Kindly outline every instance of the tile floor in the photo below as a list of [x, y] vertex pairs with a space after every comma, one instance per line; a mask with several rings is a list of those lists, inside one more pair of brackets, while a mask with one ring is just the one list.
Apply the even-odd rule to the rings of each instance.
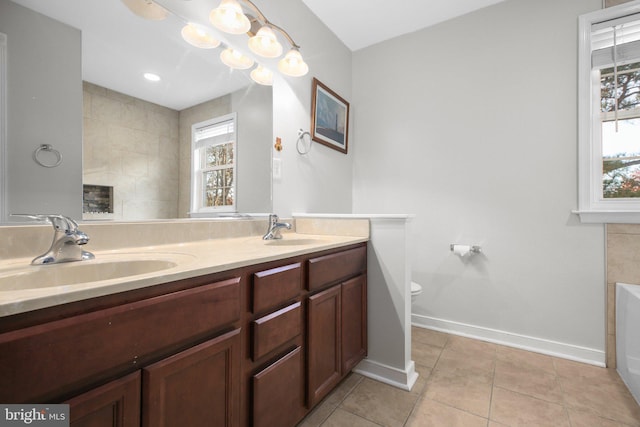
[[406, 392], [352, 373], [300, 423], [299, 427], [410, 427], [435, 426], [439, 427], [564, 426], [583, 427], [598, 426], [615, 427], [640, 426], [640, 408], [628, 391], [615, 371], [434, 331], [412, 327], [412, 356], [420, 376], [412, 391]]

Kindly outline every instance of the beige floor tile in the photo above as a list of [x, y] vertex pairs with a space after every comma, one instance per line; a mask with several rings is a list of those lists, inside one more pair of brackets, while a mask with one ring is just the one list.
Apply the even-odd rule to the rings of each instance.
[[351, 373], [330, 393], [331, 394], [324, 399], [332, 404], [336, 406], [340, 404], [346, 397], [364, 378], [362, 375], [355, 373]]
[[640, 426], [640, 408], [626, 387], [617, 383], [605, 381], [599, 382], [593, 378], [577, 377], [571, 378], [559, 377], [560, 384], [563, 391], [565, 404], [568, 408], [597, 415], [604, 418], [635, 426]]
[[596, 384], [600, 384], [604, 383], [613, 384], [617, 386], [624, 386], [624, 384], [617, 373], [614, 369], [609, 369], [587, 364], [563, 359], [555, 358], [554, 362], [556, 369], [557, 375], [562, 378], [577, 379], [581, 379]]
[[491, 404], [491, 410], [489, 418], [493, 421], [511, 426], [527, 425], [529, 426], [546, 427], [544, 426], [555, 427], [570, 426], [570, 424], [566, 410], [563, 406], [538, 399], [517, 393], [494, 386]]
[[571, 410], [569, 410], [569, 415], [572, 427], [626, 427], [629, 425], [625, 424], [599, 417], [595, 415], [583, 412], [579, 412]]
[[531, 370], [537, 370], [556, 375], [554, 362], [554, 358], [550, 356], [509, 347], [503, 346], [497, 346], [496, 351], [496, 359], [500, 361]]
[[337, 406], [326, 400], [324, 400], [315, 407], [298, 425], [298, 427], [320, 427], [325, 420], [336, 410]]
[[470, 375], [469, 372], [453, 370], [435, 370], [429, 378], [425, 391], [425, 397], [483, 417], [488, 417], [491, 395], [491, 378], [481, 375]]
[[300, 422], [299, 427], [319, 427], [335, 410], [338, 406], [353, 389], [363, 380], [363, 376], [355, 373], [351, 373], [327, 396]]
[[356, 415], [341, 409], [337, 409], [322, 425], [322, 427], [379, 427], [378, 425]]
[[442, 348], [419, 342], [412, 342], [412, 360], [417, 364], [431, 368], [433, 368], [438, 360], [442, 351]]
[[301, 427], [369, 427], [474, 426], [500, 427], [525, 425], [540, 427], [546, 426], [599, 427], [640, 427], [640, 409], [615, 370], [598, 367], [419, 328], [413, 327], [412, 359], [420, 376], [411, 391], [407, 392], [352, 373], [301, 422]]
[[347, 396], [339, 408], [340, 408], [359, 416], [386, 427], [402, 426], [410, 414], [419, 395], [415, 390], [421, 386], [418, 382], [412, 392], [407, 392], [391, 386], [366, 378]]
[[439, 371], [446, 370], [455, 371], [461, 374], [465, 373], [470, 376], [486, 378], [486, 381], [491, 381], [493, 376], [494, 371], [495, 361], [493, 357], [485, 353], [473, 354], [466, 351], [460, 351], [449, 348], [445, 348], [442, 352], [437, 362], [434, 370]]
[[450, 335], [440, 332], [432, 330], [414, 326], [412, 328], [412, 343], [417, 342], [430, 345], [441, 348], [445, 347], [447, 341]]
[[480, 356], [493, 358], [495, 356], [498, 345], [491, 343], [464, 337], [451, 335], [447, 341], [445, 348], [461, 352], [480, 357]]
[[498, 386], [512, 391], [527, 395], [558, 404], [563, 404], [563, 395], [562, 390], [555, 374], [536, 369], [530, 369], [526, 367], [515, 365], [512, 360], [505, 362], [497, 359], [496, 364], [494, 380], [494, 386]]
[[469, 413], [435, 401], [427, 398], [419, 401], [411, 416], [406, 424], [407, 427], [479, 427], [485, 427], [487, 424], [487, 419]]

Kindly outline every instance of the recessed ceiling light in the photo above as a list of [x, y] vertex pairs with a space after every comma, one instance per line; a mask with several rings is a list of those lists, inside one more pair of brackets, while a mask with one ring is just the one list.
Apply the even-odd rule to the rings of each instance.
[[157, 82], [161, 80], [160, 76], [156, 74], [152, 73], [144, 73], [144, 78], [148, 80], [153, 82]]

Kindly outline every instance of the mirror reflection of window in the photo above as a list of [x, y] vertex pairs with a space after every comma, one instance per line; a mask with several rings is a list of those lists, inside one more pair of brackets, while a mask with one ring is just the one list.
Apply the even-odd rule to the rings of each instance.
[[192, 158], [193, 162], [192, 177], [192, 217], [221, 212], [236, 212], [236, 179], [237, 165], [236, 161], [237, 117], [236, 113], [231, 114], [194, 124], [192, 128]]

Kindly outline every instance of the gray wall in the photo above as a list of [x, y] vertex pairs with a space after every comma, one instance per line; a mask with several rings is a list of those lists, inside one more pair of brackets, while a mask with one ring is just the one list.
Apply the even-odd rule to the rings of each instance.
[[351, 85], [352, 53], [301, 1], [279, 0], [261, 2], [260, 7], [269, 19], [287, 30], [301, 47], [301, 52], [310, 69], [306, 76], [297, 78], [285, 77], [276, 72], [273, 89], [274, 108], [273, 115], [274, 142], [276, 137], [281, 137], [283, 148], [281, 152], [272, 151], [273, 157], [281, 160], [281, 178], [273, 180], [273, 210], [283, 218], [293, 212], [332, 213], [350, 213], [352, 206], [352, 184], [353, 148], [355, 144], [352, 132], [349, 137], [349, 155], [344, 154], [315, 142], [309, 154], [300, 156], [296, 149], [297, 134], [299, 129], [310, 131], [311, 111], [311, 78], [316, 77], [346, 100], [351, 102]]
[[[61, 213], [80, 220], [82, 213], [82, 90], [81, 67], [81, 35], [79, 31], [6, 0], [0, 0], [0, 32], [7, 34], [7, 174], [7, 209], [9, 213]], [[55, 168], [45, 168], [36, 164], [32, 158], [33, 151], [41, 144], [50, 144], [63, 155], [62, 165]]]
[[[577, 16], [601, 7], [601, 0], [510, 0], [467, 15], [354, 53], [353, 92], [355, 117], [354, 212], [414, 213], [413, 279], [422, 284], [424, 291], [414, 306], [413, 322], [596, 362], [604, 361], [605, 333], [604, 226], [581, 224], [571, 210], [577, 208]], [[481, 244], [484, 254], [463, 260], [449, 252], [450, 243]]]
[[273, 97], [271, 88], [255, 84], [244, 90], [236, 91], [231, 94], [231, 110], [238, 113], [238, 128], [237, 143], [238, 157], [237, 184], [237, 211], [243, 213], [264, 213], [265, 209], [271, 209], [272, 204], [271, 195], [271, 153], [273, 129], [273, 116], [272, 111]]

